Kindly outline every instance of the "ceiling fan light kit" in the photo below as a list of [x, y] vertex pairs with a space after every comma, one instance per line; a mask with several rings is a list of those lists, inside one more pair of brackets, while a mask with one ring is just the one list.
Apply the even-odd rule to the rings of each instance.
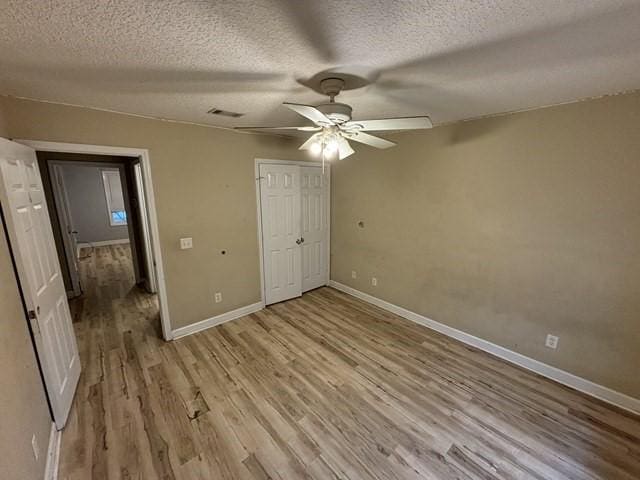
[[296, 130], [314, 133], [298, 149], [307, 150], [314, 156], [321, 155], [324, 169], [324, 162], [336, 158], [342, 160], [355, 153], [349, 142], [351, 140], [381, 149], [392, 147], [395, 143], [367, 133], [365, 131], [398, 131], [431, 128], [432, 124], [428, 116], [391, 118], [387, 119], [352, 121], [352, 108], [349, 104], [335, 102], [335, 98], [345, 87], [345, 79], [330, 76], [321, 80], [319, 84], [320, 91], [329, 97], [329, 102], [314, 106], [284, 102], [284, 106], [314, 122], [314, 126], [290, 127], [238, 127], [247, 130]]

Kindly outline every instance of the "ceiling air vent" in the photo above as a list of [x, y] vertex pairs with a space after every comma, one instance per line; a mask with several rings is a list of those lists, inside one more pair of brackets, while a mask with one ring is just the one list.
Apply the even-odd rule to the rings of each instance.
[[216, 108], [211, 109], [207, 111], [208, 114], [225, 116], [228, 117], [237, 118], [242, 116], [245, 114], [241, 113], [233, 112], [220, 109]]

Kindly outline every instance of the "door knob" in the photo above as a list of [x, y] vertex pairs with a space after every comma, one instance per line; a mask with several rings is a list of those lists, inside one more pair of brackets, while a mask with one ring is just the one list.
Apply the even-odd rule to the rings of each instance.
[[301, 244], [303, 240], [300, 238], [301, 239], [296, 239], [296, 244], [300, 245]]

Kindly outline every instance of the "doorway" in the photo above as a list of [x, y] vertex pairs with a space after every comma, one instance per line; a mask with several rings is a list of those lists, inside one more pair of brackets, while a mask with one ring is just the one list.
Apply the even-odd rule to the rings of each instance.
[[330, 242], [329, 219], [330, 197], [330, 170], [317, 162], [302, 162], [256, 159], [256, 167], [258, 214], [258, 225], [263, 302], [267, 305], [297, 297], [308, 291], [328, 284]]
[[97, 248], [122, 245], [122, 249], [127, 251], [132, 263], [131, 268], [135, 285], [140, 285], [149, 293], [155, 293], [155, 276], [146, 209], [144, 189], [139, 177], [140, 161], [135, 157], [125, 157], [37, 151], [37, 155], [44, 189], [47, 199], [56, 245], [67, 292], [69, 298], [79, 297], [83, 290], [79, 273], [79, 263], [82, 257], [93, 254]]
[[[146, 247], [140, 246], [139, 251], [144, 253], [144, 262], [150, 270], [146, 275], [145, 288], [152, 292], [156, 292], [159, 305], [160, 323], [163, 339], [167, 341], [173, 339], [173, 335], [170, 322], [169, 311], [160, 244], [151, 170], [151, 162], [148, 150], [139, 148], [117, 147], [96, 145], [65, 143], [21, 139], [16, 142], [26, 145], [36, 150], [40, 156], [47, 152], [54, 153], [58, 156], [78, 154], [91, 156], [108, 157], [113, 160], [131, 159], [130, 164], [133, 170], [131, 176], [133, 184], [129, 190], [140, 192], [137, 199], [141, 226], [144, 232], [140, 242], [147, 243]], [[140, 265], [139, 261], [134, 264]]]

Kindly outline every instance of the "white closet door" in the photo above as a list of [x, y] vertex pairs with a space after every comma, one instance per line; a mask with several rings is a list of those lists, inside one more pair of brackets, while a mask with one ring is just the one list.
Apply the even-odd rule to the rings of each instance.
[[328, 280], [327, 264], [328, 244], [327, 192], [328, 172], [323, 174], [321, 167], [300, 167], [301, 184], [302, 216], [302, 292], [326, 285]]
[[300, 204], [300, 167], [292, 165], [261, 164], [260, 169], [261, 219], [262, 223], [264, 267], [264, 277], [265, 299], [266, 304], [271, 304], [302, 295], [301, 255], [300, 242], [301, 213]]
[[48, 394], [57, 427], [62, 428], [66, 422], [78, 382], [81, 367], [64, 285], [61, 273], [35, 153], [31, 148], [0, 138], [0, 194], [7, 230], [15, 258], [22, 290], [29, 316]]

